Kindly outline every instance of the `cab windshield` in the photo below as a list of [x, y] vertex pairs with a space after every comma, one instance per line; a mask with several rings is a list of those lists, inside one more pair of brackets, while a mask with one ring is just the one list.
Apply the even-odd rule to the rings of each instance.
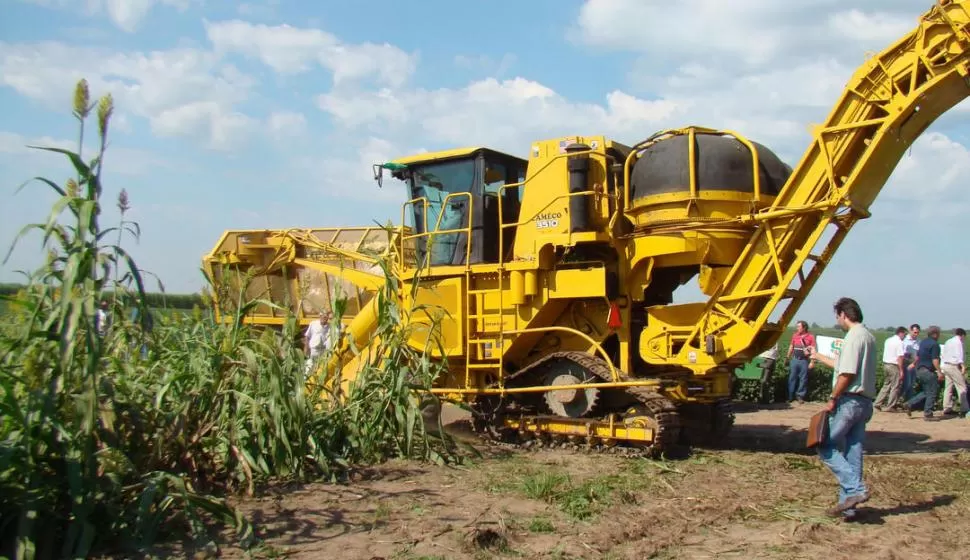
[[[506, 253], [514, 236], [514, 229], [508, 229], [499, 248], [499, 224], [517, 222], [521, 193], [517, 187], [503, 190], [501, 186], [523, 182], [527, 162], [485, 150], [467, 156], [443, 161], [412, 164], [398, 177], [407, 181], [411, 200], [410, 225], [417, 234], [434, 233], [417, 238], [416, 248], [420, 262], [427, 258], [432, 266], [487, 262], [497, 262], [500, 253]], [[502, 197], [502, 217], [499, 216], [499, 192]], [[469, 243], [468, 230], [472, 237]]]
[[[467, 158], [410, 167], [410, 187], [412, 199], [425, 198], [426, 204], [414, 203], [413, 208], [414, 229], [418, 232], [455, 230], [468, 227], [468, 196], [453, 196], [445, 205], [445, 199], [452, 193], [472, 193], [474, 189], [476, 170], [476, 158]], [[433, 238], [430, 257], [432, 266], [453, 263], [460, 254], [465, 255], [464, 247], [459, 247], [461, 240], [467, 238], [459, 232], [437, 234]], [[423, 238], [419, 245], [422, 253], [429, 238]]]
[[[427, 227], [433, 230], [441, 212], [443, 201], [449, 194], [471, 192], [474, 186], [475, 170], [475, 159], [465, 159], [424, 165], [411, 168], [411, 198], [426, 198], [428, 202], [427, 221]], [[424, 232], [425, 222], [425, 217], [420, 204], [416, 204], [416, 218], [421, 218], [414, 224], [418, 231]], [[446, 212], [438, 229], [454, 229], [445, 225], [445, 220], [448, 216]], [[451, 202], [461, 202], [465, 197], [452, 197]], [[453, 227], [463, 227], [459, 225]]]

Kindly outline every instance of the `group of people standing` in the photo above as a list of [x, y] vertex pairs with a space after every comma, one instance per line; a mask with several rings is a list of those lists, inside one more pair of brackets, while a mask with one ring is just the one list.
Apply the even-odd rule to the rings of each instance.
[[[943, 390], [942, 415], [947, 416], [963, 416], [970, 419], [964, 350], [965, 329], [956, 328], [953, 335], [940, 345], [941, 328], [935, 325], [928, 328], [924, 338], [920, 338], [921, 326], [913, 323], [908, 330], [901, 326], [895, 329], [894, 335], [887, 338], [883, 346], [882, 361], [885, 376], [882, 387], [874, 402], [875, 410], [913, 413], [921, 409], [925, 418], [933, 418], [939, 391]], [[805, 321], [798, 321], [788, 349], [787, 358], [789, 365], [788, 388], [788, 403], [803, 403], [806, 397], [809, 373], [815, 366], [819, 354], [809, 354], [807, 348], [817, 348], [816, 338]], [[954, 394], [959, 404], [959, 413], [954, 406]]]
[[[970, 404], [968, 400], [964, 344], [966, 332], [963, 328], [956, 328], [953, 335], [940, 345], [941, 328], [935, 325], [928, 328], [925, 338], [919, 339], [921, 331], [920, 325], [912, 324], [908, 332], [904, 327], [898, 327], [893, 336], [889, 337], [884, 344], [882, 360], [885, 373], [884, 383], [875, 401], [875, 408], [881, 411], [904, 411], [910, 414], [921, 409], [925, 419], [933, 418], [940, 387], [943, 383], [943, 416], [962, 416], [970, 420]], [[959, 413], [954, 408], [954, 392], [959, 402]]]

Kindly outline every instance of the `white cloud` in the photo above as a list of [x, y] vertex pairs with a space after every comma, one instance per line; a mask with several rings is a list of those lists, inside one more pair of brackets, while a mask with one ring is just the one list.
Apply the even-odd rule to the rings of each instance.
[[658, 0], [585, 0], [577, 19], [578, 39], [588, 45], [604, 48], [646, 53], [661, 53], [662, 61], [654, 56], [653, 61], [674, 63], [689, 59], [728, 61], [733, 66], [759, 66], [788, 60], [812, 58], [839, 52], [858, 52], [857, 60], [861, 62], [863, 50], [883, 47], [916, 24], [917, 11], [925, 11], [929, 5], [915, 6], [908, 0], [855, 0], [853, 9], [845, 10], [843, 0], [803, 0], [799, 2], [777, 2], [773, 0], [740, 0], [729, 2], [718, 0], [684, 0], [677, 2]]
[[[72, 140], [47, 136], [29, 137], [16, 133], [0, 130], [0, 158], [18, 162], [22, 166], [25, 160], [29, 160], [31, 164], [41, 165], [55, 163], [64, 164], [56, 167], [60, 169], [69, 169], [64, 155], [43, 150], [38, 148], [55, 148], [76, 151], [78, 146], [77, 140]], [[164, 165], [164, 160], [148, 151], [128, 147], [123, 145], [118, 146], [113, 142], [106, 148], [105, 161], [105, 172], [111, 174], [115, 173], [125, 176], [143, 176]], [[82, 155], [89, 161], [91, 155], [95, 154], [97, 140], [92, 136], [87, 136]]]
[[382, 219], [382, 213], [393, 217], [395, 222], [400, 222], [399, 205], [405, 199], [399, 183], [395, 181], [385, 181], [382, 189], [377, 189], [373, 177], [373, 164], [388, 161], [401, 155], [401, 146], [396, 145], [385, 139], [374, 137], [367, 137], [354, 146], [353, 155], [344, 157], [340, 154], [326, 155], [319, 159], [313, 158], [304, 161], [306, 170], [316, 178], [318, 190], [329, 195], [355, 199], [369, 202], [369, 219]]
[[155, 5], [164, 5], [184, 12], [194, 0], [34, 0], [20, 0], [26, 2], [36, 4], [44, 7], [77, 10], [82, 11], [90, 16], [106, 14], [113, 24], [125, 32], [132, 33], [136, 31]]
[[414, 90], [400, 91], [385, 89], [374, 92], [336, 90], [318, 97], [318, 105], [343, 127], [363, 130], [370, 134], [382, 133], [401, 140], [409, 138], [431, 143], [447, 145], [484, 144], [523, 155], [528, 149], [528, 142], [541, 138], [570, 134], [609, 134], [627, 136], [643, 131], [653, 131], [659, 124], [670, 121], [680, 113], [680, 106], [667, 100], [650, 101], [636, 98], [620, 91], [609, 92], [605, 104], [579, 103], [572, 102], [540, 83], [519, 77], [502, 81], [491, 78], [474, 82], [461, 89]]
[[965, 189], [966, 179], [970, 174], [970, 150], [942, 133], [930, 131], [921, 136], [901, 159], [881, 195], [890, 203], [895, 205], [900, 214], [924, 220], [940, 220], [965, 216], [970, 209], [970, 200]]
[[302, 136], [306, 131], [307, 122], [305, 116], [301, 113], [285, 111], [280, 111], [271, 113], [267, 121], [267, 125], [273, 137], [279, 140], [289, 138]]
[[55, 139], [48, 136], [33, 138], [28, 138], [22, 135], [16, 133], [4, 131], [0, 131], [0, 154], [7, 154], [22, 157], [33, 154], [40, 155], [46, 155], [43, 151], [32, 147], [47, 147], [74, 150], [77, 148], [77, 141], [72, 141], [64, 139]]
[[239, 4], [236, 11], [242, 16], [251, 19], [269, 18], [276, 15], [280, 0], [264, 0], [255, 2], [244, 2]]
[[217, 53], [238, 53], [261, 61], [278, 72], [289, 74], [309, 71], [314, 64], [330, 70], [335, 84], [355, 81], [375, 75], [379, 82], [393, 86], [401, 86], [413, 72], [417, 57], [391, 45], [370, 43], [352, 44], [341, 42], [336, 36], [318, 29], [293, 27], [287, 24], [272, 26], [251, 23], [239, 20], [217, 22], [205, 22], [206, 32]]
[[[203, 22], [211, 49], [183, 48], [151, 52], [122, 53], [58, 43], [0, 44], [0, 83], [65, 113], [75, 79], [87, 76], [94, 92], [112, 91], [129, 122], [143, 117], [157, 136], [197, 137], [213, 147], [229, 149], [259, 130], [271, 141], [298, 138], [309, 140], [287, 144], [283, 160], [269, 158], [257, 173], [333, 203], [313, 212], [328, 218], [367, 222], [359, 216], [395, 216], [403, 196], [394, 180], [378, 192], [371, 179], [371, 164], [402, 155], [463, 145], [487, 145], [525, 157], [532, 140], [575, 134], [603, 134], [632, 143], [664, 128], [694, 124], [735, 130], [772, 148], [793, 165], [810, 143], [809, 125], [824, 119], [854, 69], [863, 62], [866, 51], [884, 49], [912, 27], [929, 4], [914, 6], [913, 0], [806, 0], [786, 3], [775, 0], [680, 0], [588, 0], [582, 5], [568, 38], [581, 44], [585, 55], [619, 59], [629, 73], [600, 86], [600, 98], [590, 101], [590, 84], [583, 89], [583, 102], [536, 79], [512, 53], [468, 53], [453, 56], [450, 68], [477, 76], [463, 86], [444, 88], [409, 83], [419, 61], [418, 54], [387, 43], [355, 43], [296, 19], [289, 25], [266, 25], [239, 20]], [[873, 208], [875, 218], [851, 238], [869, 240], [882, 224], [892, 223], [954, 225], [970, 208], [959, 180], [970, 172], [970, 152], [947, 133], [944, 118], [905, 155]], [[262, 64], [285, 78], [332, 73], [334, 87], [325, 92], [304, 90], [336, 127], [323, 132], [307, 123], [318, 119], [295, 112], [297, 106], [270, 100], [269, 106], [288, 109], [263, 115], [242, 113], [270, 98], [272, 92], [228, 62], [238, 60], [243, 69]], [[157, 2], [142, 0], [118, 19], [143, 24]], [[233, 7], [242, 15], [270, 14], [278, 0], [253, 1]], [[0, 153], [21, 139], [0, 134]], [[267, 217], [262, 206], [249, 223], [257, 228]], [[281, 227], [293, 216], [281, 207], [278, 213]], [[844, 263], [853, 260], [851, 243], [842, 251]], [[953, 110], [954, 116], [970, 111], [970, 102]], [[92, 3], [109, 16], [107, 0]]]
[[916, 24], [915, 18], [899, 13], [886, 13], [882, 12], [868, 13], [858, 9], [854, 9], [831, 14], [827, 20], [827, 26], [833, 33], [861, 44], [868, 44], [885, 47], [891, 42], [913, 29]]
[[160, 136], [195, 136], [208, 138], [208, 147], [219, 150], [227, 150], [237, 147], [246, 137], [245, 132], [256, 123], [251, 118], [239, 112], [229, 110], [216, 101], [198, 101], [180, 105], [174, 108], [163, 110], [152, 118], [152, 130]]
[[482, 72], [492, 77], [499, 78], [503, 78], [516, 63], [518, 59], [514, 53], [508, 52], [502, 55], [497, 61], [492, 57], [485, 55], [455, 55], [454, 60], [455, 65], [460, 68]]
[[[279, 26], [271, 27], [234, 20], [227, 22], [206, 22], [206, 30], [213, 45], [213, 51], [186, 47], [146, 52], [118, 52], [100, 48], [79, 46], [51, 41], [32, 43], [0, 43], [0, 83], [58, 110], [63, 110], [77, 80], [87, 78], [93, 94], [112, 93], [125, 117], [118, 123], [121, 131], [130, 130], [129, 114], [147, 119], [153, 132], [161, 136], [198, 137], [211, 148], [231, 149], [246, 141], [245, 134], [253, 129], [254, 117], [242, 113], [240, 108], [256, 86], [255, 80], [226, 61], [226, 56], [235, 53], [256, 58], [279, 72], [298, 72], [316, 64], [331, 71], [335, 85], [352, 85], [373, 77], [380, 83], [396, 87], [403, 85], [414, 69], [417, 57], [390, 45], [346, 43], [321, 30]], [[291, 114], [289, 120], [279, 121], [280, 116], [271, 117], [268, 124], [275, 133], [284, 133], [282, 126], [297, 134], [299, 125]]]
[[232, 136], [244, 129], [249, 118], [239, 113], [236, 106], [247, 98], [254, 81], [211, 53], [191, 48], [181, 48], [164, 51], [121, 53], [90, 47], [78, 47], [56, 42], [13, 44], [0, 42], [0, 84], [10, 87], [25, 96], [41, 101], [54, 110], [64, 110], [70, 102], [70, 95], [78, 79], [87, 78], [93, 96], [111, 92], [120, 110], [148, 119], [153, 131], [161, 135], [198, 135], [212, 147], [227, 147]]

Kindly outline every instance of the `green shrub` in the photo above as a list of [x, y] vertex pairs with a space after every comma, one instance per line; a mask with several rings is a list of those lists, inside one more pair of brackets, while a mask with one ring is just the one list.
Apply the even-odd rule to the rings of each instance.
[[[0, 554], [20, 558], [86, 557], [100, 551], [130, 550], [172, 534], [187, 532], [205, 542], [211, 521], [231, 524], [243, 542], [253, 542], [250, 524], [224, 501], [228, 491], [253, 491], [257, 484], [274, 480], [340, 479], [351, 467], [396, 456], [439, 461], [461, 459], [452, 443], [428, 432], [421, 420], [421, 407], [440, 366], [403, 344], [402, 314], [397, 284], [390, 280], [378, 293], [381, 303], [377, 331], [384, 336], [378, 358], [364, 365], [345, 399], [306, 389], [303, 358], [293, 317], [281, 331], [260, 331], [244, 325], [240, 317], [257, 302], [241, 302], [235, 322], [216, 324], [209, 313], [159, 314], [150, 332], [124, 319], [132, 306], [142, 314], [150, 310], [140, 270], [122, 247], [123, 234], [138, 235], [137, 225], [126, 221], [127, 193], [120, 194], [121, 223], [104, 229], [99, 222], [103, 198], [100, 178], [112, 105], [109, 95], [96, 104], [99, 152], [87, 163], [79, 151], [41, 148], [67, 156], [78, 174], [63, 187], [39, 177], [59, 197], [46, 220], [23, 229], [41, 232], [49, 259], [18, 292], [2, 296], [7, 308], [0, 325]], [[80, 124], [82, 146], [85, 122], [93, 108], [84, 81], [77, 85], [74, 113]], [[113, 321], [103, 337], [95, 329], [98, 302], [108, 300]]]

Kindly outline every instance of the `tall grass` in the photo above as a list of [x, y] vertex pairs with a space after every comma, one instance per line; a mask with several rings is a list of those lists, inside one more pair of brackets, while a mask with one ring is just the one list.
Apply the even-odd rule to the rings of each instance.
[[[48, 260], [29, 275], [25, 290], [4, 297], [7, 308], [0, 325], [0, 544], [0, 554], [20, 558], [81, 558], [96, 553], [136, 549], [162, 538], [186, 533], [203, 542], [211, 538], [212, 528], [229, 524], [243, 541], [253, 542], [251, 525], [226, 502], [228, 492], [254, 492], [259, 484], [281, 480], [338, 479], [353, 466], [398, 457], [449, 462], [461, 458], [450, 442], [427, 432], [419, 411], [441, 366], [403, 345], [406, 335], [397, 284], [391, 279], [379, 293], [380, 360], [365, 364], [349, 393], [340, 401], [325, 392], [305, 390], [304, 362], [293, 318], [279, 331], [257, 331], [240, 320], [257, 302], [240, 302], [234, 322], [216, 323], [210, 313], [158, 315], [150, 332], [126, 318], [132, 308], [148, 314], [142, 271], [122, 246], [125, 236], [138, 238], [138, 225], [124, 221], [110, 228], [101, 227], [102, 175], [113, 103], [109, 95], [92, 104], [83, 79], [75, 91], [74, 112], [80, 127], [77, 151], [41, 148], [68, 158], [77, 174], [63, 186], [41, 176], [34, 180], [58, 194], [46, 221], [26, 226], [21, 233], [40, 232]], [[98, 149], [91, 160], [83, 160], [85, 126], [94, 112]], [[110, 301], [111, 326], [102, 337], [95, 328], [99, 302]], [[151, 349], [144, 358], [138, 350], [143, 342]]]

